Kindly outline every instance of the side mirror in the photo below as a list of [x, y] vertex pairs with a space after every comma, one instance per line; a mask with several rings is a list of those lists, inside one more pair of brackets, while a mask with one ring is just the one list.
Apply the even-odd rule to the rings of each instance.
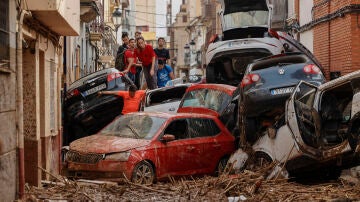
[[175, 136], [170, 134], [164, 134], [162, 138], [160, 140], [164, 142], [167, 142], [175, 140]]

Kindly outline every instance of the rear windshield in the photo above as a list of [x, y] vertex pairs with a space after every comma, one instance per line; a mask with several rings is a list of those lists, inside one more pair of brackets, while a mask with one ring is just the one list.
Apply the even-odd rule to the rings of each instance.
[[225, 92], [213, 89], [197, 89], [186, 93], [184, 97], [184, 100], [181, 107], [202, 107], [206, 108], [211, 109], [220, 113], [224, 110], [231, 100], [231, 96], [226, 93]]

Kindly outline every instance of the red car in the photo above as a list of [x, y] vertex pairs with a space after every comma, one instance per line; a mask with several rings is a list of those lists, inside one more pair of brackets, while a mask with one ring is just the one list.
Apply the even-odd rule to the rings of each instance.
[[152, 112], [137, 112], [121, 116], [116, 119], [97, 134], [79, 139], [71, 143], [69, 151], [66, 153], [65, 158], [66, 175], [75, 177], [95, 179], [96, 178], [113, 178], [126, 176], [126, 178], [131, 180], [136, 183], [148, 184], [162, 179], [166, 179], [170, 176], [200, 175], [215, 174], [219, 171], [222, 171], [229, 157], [235, 149], [234, 144], [234, 138], [218, 118], [210, 115], [183, 113], [171, 114]]
[[239, 87], [235, 87], [230, 85], [222, 84], [212, 84], [209, 83], [205, 84], [196, 84], [188, 88], [181, 101], [177, 112], [209, 114], [212, 115], [217, 116], [234, 136], [238, 137], [239, 133], [236, 126], [237, 118]]

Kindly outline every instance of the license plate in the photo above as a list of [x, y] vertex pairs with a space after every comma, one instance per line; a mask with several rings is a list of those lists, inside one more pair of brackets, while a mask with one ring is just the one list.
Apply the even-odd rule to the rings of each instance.
[[98, 86], [97, 86], [86, 91], [85, 92], [85, 96], [90, 95], [99, 91], [106, 88], [106, 84], [102, 84]]
[[271, 95], [278, 95], [292, 93], [295, 87], [288, 87], [286, 88], [272, 89], [271, 91]]

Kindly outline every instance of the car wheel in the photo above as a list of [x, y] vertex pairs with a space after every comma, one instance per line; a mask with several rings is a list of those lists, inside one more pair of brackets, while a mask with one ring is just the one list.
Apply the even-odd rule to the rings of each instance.
[[141, 161], [143, 162], [138, 163], [135, 167], [132, 174], [132, 178], [131, 181], [138, 184], [151, 184], [154, 182], [155, 178], [155, 174], [154, 170], [152, 166], [149, 162], [145, 161]]
[[224, 173], [225, 171], [226, 173], [226, 169], [227, 163], [229, 158], [227, 157], [223, 157], [223, 159], [222, 157], [218, 163], [216, 170], [216, 176], [218, 176]]
[[271, 158], [268, 154], [261, 152], [256, 152], [255, 155], [254, 163], [255, 167], [259, 167], [262, 168], [267, 166], [271, 164], [272, 163], [272, 159]]

